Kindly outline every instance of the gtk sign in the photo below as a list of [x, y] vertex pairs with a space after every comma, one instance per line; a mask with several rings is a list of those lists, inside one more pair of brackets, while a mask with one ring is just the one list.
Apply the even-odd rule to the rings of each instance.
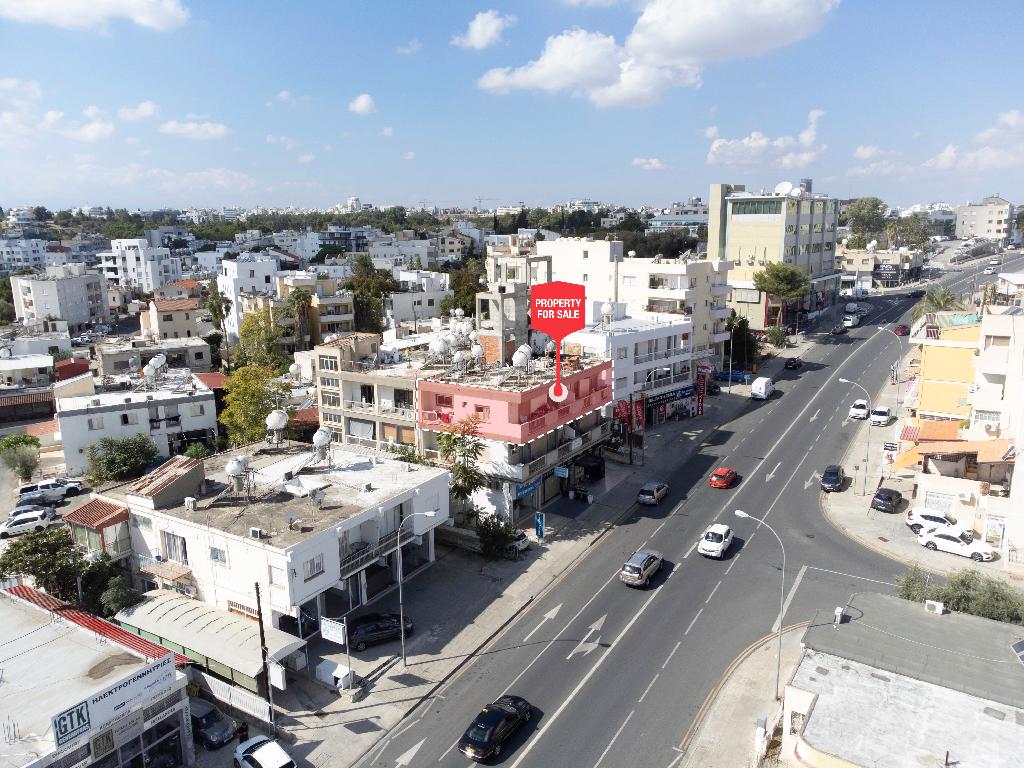
[[90, 721], [87, 701], [81, 703], [64, 711], [53, 718], [53, 727], [55, 738], [55, 744], [58, 748], [90, 730]]

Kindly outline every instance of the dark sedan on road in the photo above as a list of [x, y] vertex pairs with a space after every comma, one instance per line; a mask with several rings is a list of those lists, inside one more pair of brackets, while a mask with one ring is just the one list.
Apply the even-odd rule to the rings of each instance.
[[830, 333], [835, 336], [847, 334], [848, 329], [842, 325], [837, 325], [832, 327]]
[[784, 368], [790, 370], [795, 370], [800, 368], [803, 364], [801, 358], [797, 357], [790, 357], [784, 364]]
[[917, 299], [922, 298], [926, 295], [926, 291], [923, 289], [915, 289], [908, 292], [907, 297]]
[[845, 477], [842, 467], [837, 465], [828, 465], [822, 473], [820, 483], [821, 490], [827, 492], [836, 492], [841, 491]]
[[902, 500], [902, 494], [898, 491], [886, 488], [879, 488], [874, 495], [870, 505], [872, 509], [887, 513], [895, 513]]
[[499, 756], [503, 745], [522, 724], [528, 722], [532, 716], [532, 707], [528, 701], [521, 697], [512, 695], [504, 695], [483, 709], [476, 717], [458, 743], [458, 750], [474, 761], [480, 761]]
[[[398, 614], [380, 613], [369, 613], [354, 620], [349, 624], [348, 633], [349, 641], [353, 649], [357, 651], [365, 650], [367, 646], [400, 638], [399, 626], [400, 626]], [[413, 632], [414, 626], [412, 620], [406, 615], [405, 620], [405, 637], [410, 636]]]

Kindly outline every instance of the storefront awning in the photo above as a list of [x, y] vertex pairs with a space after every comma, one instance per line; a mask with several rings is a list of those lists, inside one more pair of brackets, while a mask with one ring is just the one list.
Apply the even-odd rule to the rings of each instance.
[[[220, 663], [250, 677], [257, 677], [262, 667], [260, 648], [259, 627], [256, 621], [227, 611], [169, 590], [154, 590], [146, 593], [140, 603], [117, 614], [116, 620], [122, 624], [184, 647], [187, 654], [191, 651]], [[269, 659], [279, 661], [305, 646], [305, 641], [275, 628], [264, 626]]]

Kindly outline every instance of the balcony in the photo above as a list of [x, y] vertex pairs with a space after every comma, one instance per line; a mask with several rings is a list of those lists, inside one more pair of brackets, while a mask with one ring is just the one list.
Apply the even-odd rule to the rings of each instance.
[[730, 295], [731, 291], [731, 286], [724, 284], [714, 284], [710, 286], [710, 295], [714, 297], [726, 297]]
[[991, 346], [979, 353], [976, 358], [975, 363], [975, 370], [979, 373], [991, 375], [1004, 375], [1007, 369], [1009, 350], [1009, 346]]
[[730, 339], [730, 331], [721, 331], [719, 332], [712, 332], [709, 338], [710, 343], [715, 343], [727, 341]]
[[660, 294], [667, 294], [675, 298], [682, 300], [687, 300], [691, 298], [693, 294], [693, 290], [688, 285], [672, 280], [661, 279], [652, 277], [649, 281], [649, 292]]
[[372, 402], [349, 400], [343, 400], [343, 409], [358, 411], [364, 413], [376, 413], [376, 404]]
[[513, 464], [482, 464], [481, 469], [484, 473], [498, 476], [521, 482], [538, 475], [559, 464], [567, 462], [574, 456], [598, 442], [610, 433], [610, 423], [604, 422], [590, 430], [579, 435], [575, 440], [567, 441], [560, 446], [528, 462]]
[[406, 420], [415, 421], [418, 416], [414, 408], [391, 405], [381, 405], [379, 409], [380, 415]]
[[436, 408], [431, 410], [426, 410], [422, 412], [420, 419], [421, 424], [425, 426], [442, 427], [446, 427], [454, 422], [454, 408]]
[[158, 555], [154, 557], [140, 554], [136, 557], [140, 572], [166, 581], [176, 581], [191, 577], [191, 570], [188, 565], [165, 559]]
[[713, 320], [725, 320], [732, 316], [732, 311], [730, 308], [723, 306], [718, 306], [712, 305], [710, 308], [710, 315]]
[[[379, 538], [377, 542], [372, 544], [368, 542], [355, 542], [349, 545], [348, 551], [342, 558], [340, 565], [340, 578], [344, 579], [358, 572], [378, 559], [398, 549], [399, 531], [394, 531]], [[410, 531], [403, 530], [401, 534], [401, 545], [404, 546], [414, 539], [415, 535]]]

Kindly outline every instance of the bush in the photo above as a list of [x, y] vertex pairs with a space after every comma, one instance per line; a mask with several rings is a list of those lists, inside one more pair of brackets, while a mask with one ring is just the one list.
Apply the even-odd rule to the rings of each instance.
[[483, 555], [487, 560], [503, 559], [507, 546], [513, 542], [514, 532], [511, 526], [506, 523], [496, 515], [479, 518], [476, 526], [478, 537], [480, 541]]
[[1003, 581], [970, 569], [963, 569], [952, 574], [944, 584], [931, 583], [929, 576], [916, 566], [912, 566], [896, 579], [897, 596], [912, 601], [936, 600], [942, 602], [947, 609], [1007, 623], [1024, 624], [1024, 593], [1012, 587]]
[[159, 452], [154, 442], [145, 433], [122, 438], [105, 438], [87, 448], [88, 467], [87, 476], [94, 484], [109, 481], [125, 480], [140, 477]]
[[777, 348], [781, 348], [786, 345], [787, 337], [785, 330], [777, 326], [772, 326], [767, 331], [767, 337], [770, 343]]
[[29, 481], [39, 464], [38, 449], [27, 445], [22, 445], [0, 450], [0, 460], [23, 481]]
[[184, 454], [186, 456], [193, 459], [201, 460], [212, 455], [213, 453], [208, 447], [201, 443], [196, 442], [189, 445]]
[[6, 436], [0, 440], [0, 453], [9, 449], [24, 446], [31, 447], [38, 450], [41, 446], [39, 439], [34, 436], [19, 433]]

